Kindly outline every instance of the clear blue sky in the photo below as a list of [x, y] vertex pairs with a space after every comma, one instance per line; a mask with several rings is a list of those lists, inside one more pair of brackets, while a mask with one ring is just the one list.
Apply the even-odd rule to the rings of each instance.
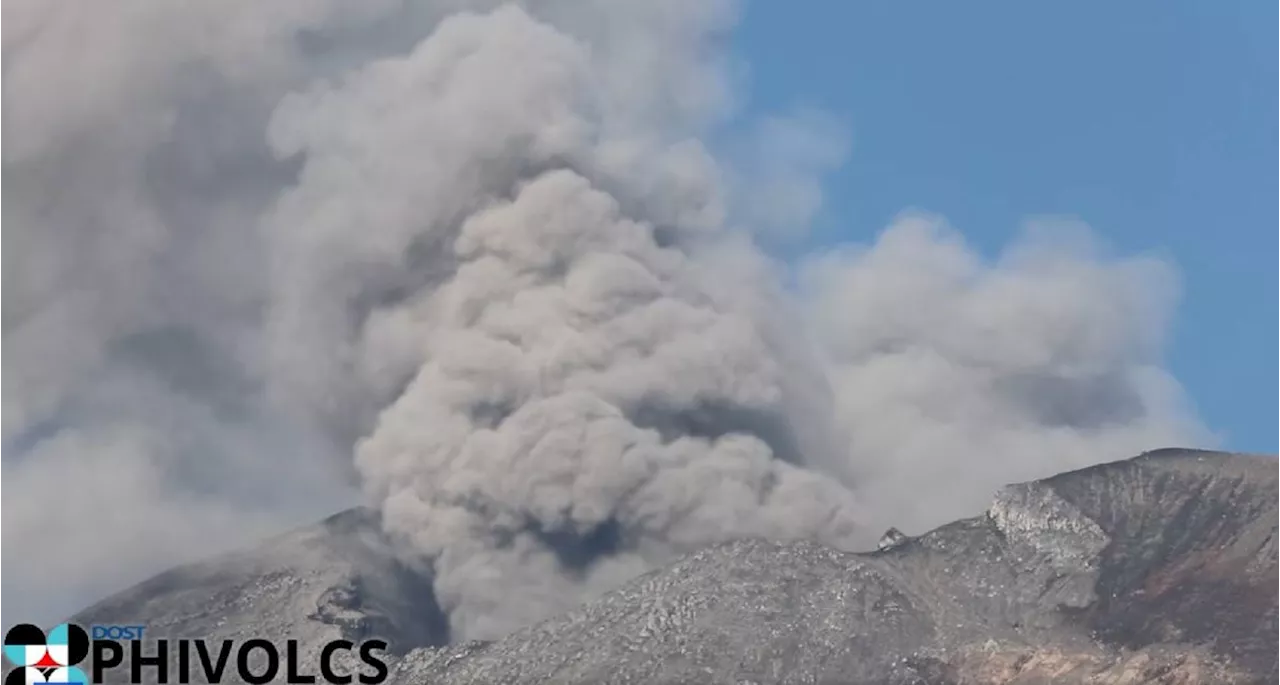
[[827, 183], [827, 210], [813, 240], [828, 242], [871, 237], [901, 210], [913, 206], [943, 214], [978, 247], [991, 255], [1012, 238], [1027, 215], [1070, 214], [1087, 221], [1118, 252], [1164, 254], [1178, 263], [1184, 290], [1168, 348], [1168, 362], [1211, 429], [1221, 434], [1231, 450], [1277, 451], [1277, 3], [1273, 0], [1015, 1], [749, 0], [735, 39], [737, 52], [749, 62], [750, 109], [776, 111], [800, 105], [819, 106], [849, 124], [853, 142], [849, 160]]

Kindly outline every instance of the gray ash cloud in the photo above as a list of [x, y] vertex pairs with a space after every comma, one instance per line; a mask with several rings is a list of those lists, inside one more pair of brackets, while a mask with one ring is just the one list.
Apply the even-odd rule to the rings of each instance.
[[[59, 2], [12, 2], [5, 6], [6, 82], [4, 342], [5, 531], [14, 608], [57, 613], [151, 571], [366, 498], [411, 561], [430, 567], [456, 638], [493, 637], [586, 599], [685, 551], [734, 537], [813, 538], [844, 548], [870, 546], [890, 523], [911, 532], [981, 507], [996, 486], [1165, 444], [1208, 441], [1159, 359], [1175, 288], [1170, 266], [1156, 259], [1107, 257], [1058, 221], [985, 261], [938, 217], [907, 213], [868, 245], [843, 246], [783, 265], [756, 245], [801, 230], [817, 209], [820, 174], [839, 160], [846, 143], [825, 115], [777, 116], [754, 128], [748, 154], [724, 155], [702, 143], [735, 111], [734, 65], [722, 43], [737, 13], [733, 3], [485, 2], [222, 2], [179, 8], [140, 0], [96, 9]], [[38, 493], [62, 493], [55, 512]]]

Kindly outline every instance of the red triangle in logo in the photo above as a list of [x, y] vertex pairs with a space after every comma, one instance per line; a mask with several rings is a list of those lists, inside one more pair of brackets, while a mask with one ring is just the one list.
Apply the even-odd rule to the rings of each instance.
[[53, 659], [47, 649], [44, 655], [37, 663], [32, 665], [37, 668], [48, 667], [58, 667], [62, 665]]

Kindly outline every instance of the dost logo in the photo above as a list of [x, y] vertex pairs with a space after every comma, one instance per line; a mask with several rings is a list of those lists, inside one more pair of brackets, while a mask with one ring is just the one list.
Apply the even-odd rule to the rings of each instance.
[[55, 627], [46, 635], [39, 627], [29, 624], [17, 624], [5, 634], [3, 652], [9, 663], [17, 667], [8, 672], [4, 680], [4, 685], [27, 685], [37, 683], [64, 683], [80, 685], [88, 685], [90, 681], [82, 670], [76, 666], [88, 656], [90, 648], [90, 638], [82, 628], [73, 624], [62, 624]]

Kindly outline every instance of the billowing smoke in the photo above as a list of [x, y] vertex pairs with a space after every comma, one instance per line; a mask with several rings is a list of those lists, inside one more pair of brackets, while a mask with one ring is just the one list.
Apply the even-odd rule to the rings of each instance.
[[1046, 218], [1029, 225], [1022, 241], [1008, 249], [995, 263], [984, 263], [940, 218], [910, 213], [899, 218], [871, 247], [848, 247], [815, 257], [801, 269], [809, 327], [823, 344], [846, 448], [841, 463], [827, 466], [853, 487], [880, 530], [890, 525], [917, 532], [938, 524], [941, 511], [951, 516], [985, 507], [994, 483], [1028, 480], [1170, 444], [1201, 444], [1209, 439], [1183, 400], [1178, 384], [1160, 365], [1160, 348], [1177, 285], [1169, 265], [1151, 258], [1107, 260], [1081, 224]]
[[787, 265], [767, 257], [752, 237], [800, 232], [821, 203], [819, 175], [843, 156], [844, 140], [827, 116], [810, 112], [764, 120], [744, 154], [723, 155], [701, 143], [734, 111], [733, 67], [719, 44], [736, 10], [729, 2], [444, 2], [234, 1], [192, 7], [140, 0], [100, 7], [40, 0], [5, 4], [5, 231], [4, 520], [12, 609], [54, 616], [142, 574], [341, 507], [364, 494], [410, 558], [431, 569], [457, 638], [489, 638], [579, 602], [684, 551], [731, 537], [816, 538], [844, 548], [869, 544], [887, 524], [914, 531], [978, 510], [998, 484], [1206, 437], [1159, 360], [1175, 286], [1170, 268], [1155, 259], [1109, 259], [1072, 225], [1051, 221], [993, 263], [982, 260], [937, 218], [906, 214], [869, 246], [846, 246]]

